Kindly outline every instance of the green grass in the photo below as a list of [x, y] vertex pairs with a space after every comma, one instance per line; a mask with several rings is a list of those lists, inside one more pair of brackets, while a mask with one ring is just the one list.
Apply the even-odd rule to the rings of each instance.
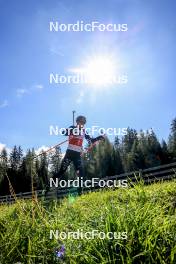
[[[148, 186], [138, 184], [134, 188], [103, 191], [83, 195], [74, 199], [64, 199], [61, 203], [54, 201], [49, 204], [40, 201], [20, 201], [15, 204], [8, 206], [6, 205], [0, 206], [0, 264], [27, 263], [46, 263], [50, 264], [55, 263], [95, 264], [100, 263], [122, 263], [127, 264], [136, 263], [176, 263], [176, 181], [171, 182], [159, 183]], [[75, 231], [81, 229], [85, 232], [93, 230], [98, 230], [102, 232], [127, 232], [127, 239], [101, 239], [97, 237], [94, 239], [67, 239], [59, 242], [55, 239], [50, 239], [50, 230], [57, 230], [65, 232]], [[54, 256], [54, 249], [58, 244], [66, 246], [66, 253], [64, 261], [57, 261]]]

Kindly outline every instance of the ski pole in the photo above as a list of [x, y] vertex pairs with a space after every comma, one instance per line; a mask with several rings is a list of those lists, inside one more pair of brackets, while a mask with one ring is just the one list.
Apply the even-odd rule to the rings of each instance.
[[54, 149], [59, 146], [63, 144], [69, 140], [64, 140], [66, 141], [62, 141], [61, 143], [55, 145], [47, 150], [42, 152], [34, 157], [35, 158], [36, 158], [44, 154], [45, 153], [46, 153], [52, 150], [53, 149]]

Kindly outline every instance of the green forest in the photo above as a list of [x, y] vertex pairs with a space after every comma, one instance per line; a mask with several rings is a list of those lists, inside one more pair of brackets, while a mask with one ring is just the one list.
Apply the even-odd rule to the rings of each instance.
[[[94, 177], [102, 178], [108, 176], [117, 175], [126, 172], [153, 167], [176, 161], [176, 118], [172, 120], [170, 127], [170, 133], [167, 141], [163, 140], [160, 142], [153, 130], [143, 132], [143, 130], [139, 131], [139, 132], [134, 129], [130, 128], [127, 129], [127, 134], [121, 138], [117, 137], [115, 138], [114, 142], [110, 142], [107, 137], [105, 142], [101, 142], [89, 152], [83, 156], [85, 175], [85, 179], [90, 179]], [[8, 177], [16, 193], [31, 191], [32, 185], [33, 185], [35, 189], [45, 189], [49, 183], [49, 179], [53, 174], [58, 172], [61, 164], [62, 156], [60, 147], [56, 148], [55, 151], [46, 153], [45, 152], [37, 158], [35, 158], [36, 154], [34, 149], [28, 149], [25, 155], [21, 146], [14, 146], [9, 154], [5, 148], [0, 152], [0, 194], [3, 195], [9, 194], [9, 190]], [[74, 179], [75, 174], [72, 164], [63, 177], [65, 179]]]

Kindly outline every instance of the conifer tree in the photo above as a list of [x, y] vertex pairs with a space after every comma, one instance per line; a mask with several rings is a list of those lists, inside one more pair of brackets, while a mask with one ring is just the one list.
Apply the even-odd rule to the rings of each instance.
[[170, 153], [172, 156], [172, 160], [175, 161], [176, 159], [176, 118], [172, 121], [171, 126], [171, 131], [169, 136], [168, 149]]

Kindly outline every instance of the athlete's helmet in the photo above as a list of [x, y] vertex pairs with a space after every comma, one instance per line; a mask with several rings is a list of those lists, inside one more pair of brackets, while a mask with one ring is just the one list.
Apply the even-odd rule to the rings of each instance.
[[86, 117], [82, 116], [78, 116], [76, 119], [77, 124], [79, 122], [86, 124]]

